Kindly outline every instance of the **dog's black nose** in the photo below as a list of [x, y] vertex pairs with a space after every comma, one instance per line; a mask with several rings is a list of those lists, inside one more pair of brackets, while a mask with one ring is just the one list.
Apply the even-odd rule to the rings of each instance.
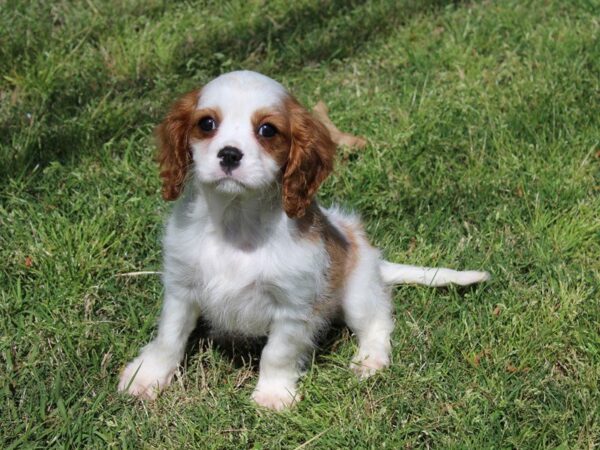
[[220, 164], [227, 174], [240, 165], [240, 161], [243, 157], [243, 153], [237, 148], [230, 146], [226, 146], [219, 151], [217, 155], [218, 158], [221, 159]]

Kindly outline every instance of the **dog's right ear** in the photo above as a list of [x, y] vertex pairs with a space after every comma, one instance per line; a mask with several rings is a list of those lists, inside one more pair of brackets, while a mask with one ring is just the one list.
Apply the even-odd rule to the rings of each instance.
[[157, 127], [155, 132], [158, 142], [159, 149], [158, 160], [160, 167], [160, 175], [163, 184], [162, 195], [165, 200], [174, 200], [178, 198], [182, 191], [189, 167], [192, 162], [192, 154], [190, 146], [190, 134], [194, 126], [194, 113], [197, 107], [200, 91], [196, 90], [186, 94], [175, 103], [161, 124]]
[[283, 206], [286, 213], [290, 218], [300, 218], [304, 215], [319, 187], [332, 170], [336, 147], [326, 127], [312, 114], [297, 102], [294, 98], [289, 97], [287, 107], [289, 112], [291, 141], [289, 154], [282, 178], [282, 188]]

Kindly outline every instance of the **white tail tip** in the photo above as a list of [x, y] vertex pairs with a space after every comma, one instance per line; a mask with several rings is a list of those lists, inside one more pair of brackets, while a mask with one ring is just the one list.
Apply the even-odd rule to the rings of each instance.
[[453, 284], [465, 286], [486, 281], [492, 278], [488, 272], [476, 271], [460, 271], [444, 268], [433, 268], [413, 266], [392, 263], [388, 261], [381, 261], [380, 270], [383, 281], [388, 284], [417, 284], [435, 287], [441, 287]]

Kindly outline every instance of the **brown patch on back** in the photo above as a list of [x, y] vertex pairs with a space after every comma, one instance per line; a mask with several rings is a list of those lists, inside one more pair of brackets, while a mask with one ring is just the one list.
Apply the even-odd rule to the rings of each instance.
[[305, 215], [297, 219], [296, 223], [302, 239], [306, 239], [312, 242], [317, 242], [321, 240], [323, 235], [324, 223], [327, 220], [320, 210], [317, 204], [314, 201], [307, 209]]
[[322, 298], [317, 299], [314, 308], [315, 314], [329, 319], [338, 315], [341, 311], [341, 305], [342, 291], [348, 276], [356, 266], [358, 257], [358, 247], [356, 235], [350, 226], [343, 225], [343, 231], [333, 225], [314, 202], [309, 207], [304, 216], [296, 221], [301, 238], [314, 242], [322, 241], [329, 257], [329, 264], [326, 276], [328, 285], [327, 294]]
[[330, 264], [328, 274], [329, 287], [332, 291], [337, 292], [343, 287], [348, 271], [348, 265], [351, 259], [352, 247], [350, 240], [331, 223], [328, 220], [325, 225], [323, 236], [327, 252], [329, 256]]
[[346, 262], [345, 271], [344, 277], [348, 277], [350, 273], [354, 270], [358, 262], [358, 242], [356, 234], [352, 227], [348, 225], [343, 225], [345, 235], [349, 243], [350, 248]]

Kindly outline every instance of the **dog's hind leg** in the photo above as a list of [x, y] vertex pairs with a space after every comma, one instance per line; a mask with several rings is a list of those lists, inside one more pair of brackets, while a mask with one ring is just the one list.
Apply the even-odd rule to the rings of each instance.
[[365, 378], [373, 374], [378, 370], [389, 365], [391, 348], [390, 336], [393, 329], [392, 307], [389, 289], [383, 282], [379, 270], [379, 252], [373, 248], [361, 237], [357, 246], [358, 256], [356, 265], [348, 277], [342, 302], [342, 306], [345, 322], [356, 335], [358, 342], [358, 350], [351, 363], [351, 367], [361, 378]]

